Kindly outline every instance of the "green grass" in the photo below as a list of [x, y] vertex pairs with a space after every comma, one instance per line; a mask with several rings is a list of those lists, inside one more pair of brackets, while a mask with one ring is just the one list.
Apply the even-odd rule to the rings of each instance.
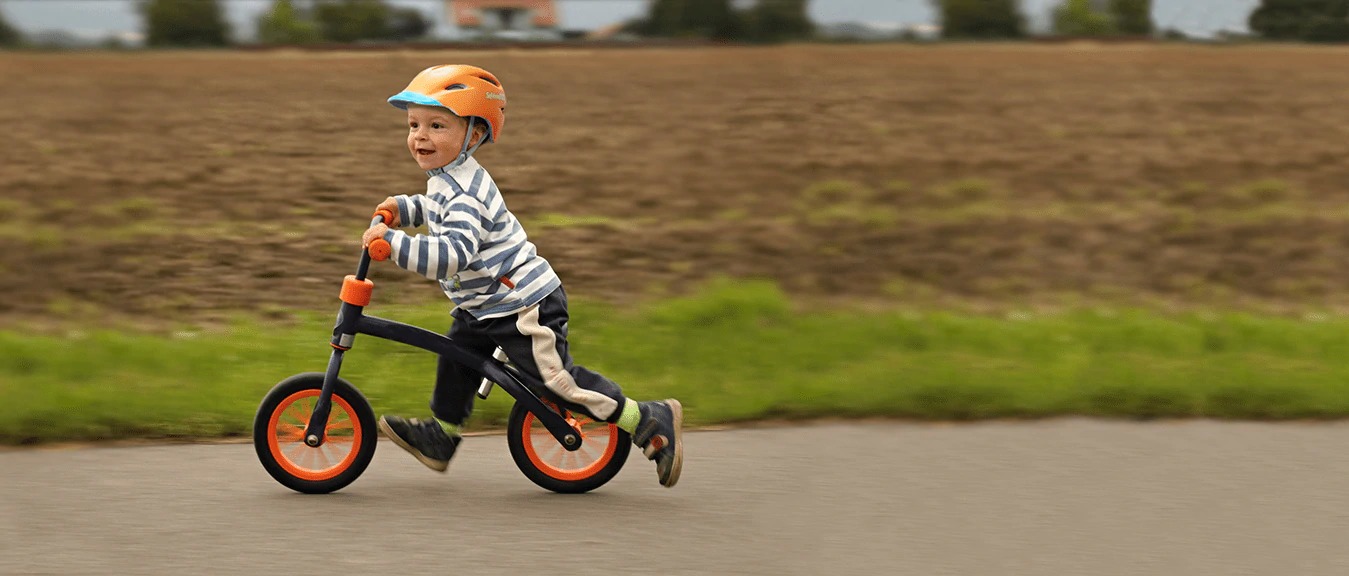
[[[1318, 315], [1300, 319], [1231, 314], [1170, 316], [1141, 311], [1084, 311], [1044, 316], [1016, 314], [1000, 318], [938, 312], [798, 311], [770, 284], [720, 282], [693, 298], [670, 300], [631, 312], [583, 302], [573, 305], [572, 351], [578, 362], [611, 376], [638, 399], [680, 397], [693, 425], [772, 418], [883, 417], [953, 420], [1084, 415], [1133, 418], [1202, 417], [1250, 419], [1339, 418], [1349, 413], [1349, 320]], [[38, 337], [0, 331], [0, 443], [136, 437], [194, 437], [248, 434], [255, 406], [274, 383], [295, 372], [323, 370], [332, 318], [316, 313], [285, 328], [246, 322], [212, 333], [181, 332], [172, 336], [107, 332]], [[429, 353], [361, 336], [342, 370], [370, 399], [378, 411], [425, 415], [436, 360]], [[448, 325], [447, 307], [393, 308], [375, 306], [370, 313], [441, 330]], [[499, 391], [479, 406], [472, 428], [499, 426], [509, 409], [509, 397]]]

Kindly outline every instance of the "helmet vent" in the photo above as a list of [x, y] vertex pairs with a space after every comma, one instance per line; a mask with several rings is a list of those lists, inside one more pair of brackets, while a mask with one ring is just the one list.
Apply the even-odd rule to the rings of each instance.
[[500, 84], [495, 80], [489, 77], [480, 75], [478, 78], [488, 82], [494, 86], [500, 88]]
[[457, 83], [446, 87], [445, 90], [450, 91], [460, 90], [467, 89], [466, 85], [461, 83]]

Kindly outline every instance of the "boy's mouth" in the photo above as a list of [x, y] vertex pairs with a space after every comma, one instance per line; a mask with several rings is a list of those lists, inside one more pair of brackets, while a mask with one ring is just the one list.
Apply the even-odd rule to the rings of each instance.
[[435, 151], [421, 148], [417, 148], [416, 152], [419, 156], [423, 156], [430, 155], [435, 153]]

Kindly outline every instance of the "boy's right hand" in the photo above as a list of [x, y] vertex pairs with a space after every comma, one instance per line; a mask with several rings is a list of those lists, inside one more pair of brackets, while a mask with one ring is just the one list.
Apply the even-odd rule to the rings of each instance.
[[376, 210], [386, 210], [393, 214], [393, 222], [385, 222], [386, 225], [391, 228], [396, 228], [400, 227], [400, 214], [397, 202], [394, 197], [388, 197], [377, 206]]

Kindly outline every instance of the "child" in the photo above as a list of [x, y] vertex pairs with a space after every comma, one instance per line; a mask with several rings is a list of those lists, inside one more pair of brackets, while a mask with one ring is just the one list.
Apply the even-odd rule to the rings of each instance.
[[[387, 101], [408, 113], [408, 149], [429, 178], [426, 194], [390, 197], [377, 206], [395, 213], [394, 222], [374, 226], [363, 234], [363, 245], [382, 237], [390, 243], [394, 263], [436, 281], [456, 305], [449, 337], [463, 346], [489, 356], [500, 346], [516, 367], [540, 377], [550, 391], [565, 402], [567, 408], [613, 424], [629, 433], [648, 458], [656, 461], [659, 480], [667, 488], [675, 485], [682, 469], [682, 407], [678, 401], [636, 402], [624, 396], [618, 385], [599, 374], [572, 363], [567, 344], [568, 311], [565, 290], [547, 260], [539, 256], [486, 170], [471, 155], [483, 142], [495, 142], [503, 128], [506, 99], [500, 82], [491, 73], [471, 65], [442, 65], [422, 70], [403, 91]], [[444, 472], [461, 440], [461, 426], [470, 413], [480, 375], [447, 358], [441, 358], [430, 408], [435, 418], [425, 421], [384, 415], [377, 425], [391, 440], [432, 469]], [[411, 236], [395, 228], [426, 224], [429, 234]]]

